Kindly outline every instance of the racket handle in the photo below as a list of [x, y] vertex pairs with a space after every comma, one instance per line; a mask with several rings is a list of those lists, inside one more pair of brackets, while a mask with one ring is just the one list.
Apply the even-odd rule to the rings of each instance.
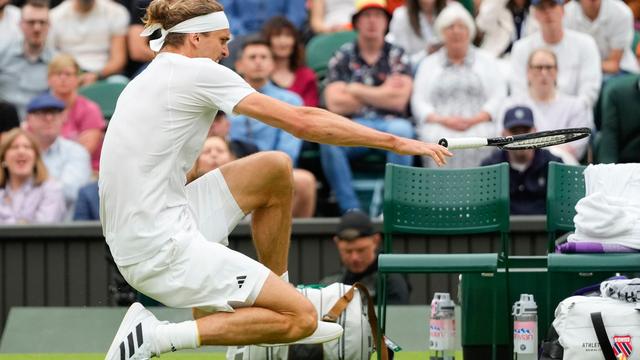
[[488, 143], [486, 138], [476, 137], [467, 137], [465, 138], [443, 138], [439, 140], [438, 144], [453, 150], [456, 149], [460, 149], [477, 148], [482, 147], [487, 145]]

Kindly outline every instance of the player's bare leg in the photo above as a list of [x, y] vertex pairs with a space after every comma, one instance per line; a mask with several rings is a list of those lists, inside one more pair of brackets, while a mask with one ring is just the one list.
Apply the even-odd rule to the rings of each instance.
[[259, 261], [276, 274], [281, 275], [287, 271], [288, 255], [291, 232], [293, 188], [292, 169], [291, 160], [286, 154], [279, 152], [261, 152], [224, 165], [220, 169], [239, 207], [246, 213], [252, 212], [252, 234]]
[[227, 345], [231, 344], [240, 345], [262, 343], [289, 343], [307, 337], [315, 331], [317, 326], [317, 315], [313, 306], [296, 290], [290, 285], [272, 273], [267, 279], [253, 306], [245, 308], [238, 308], [232, 313], [218, 312], [199, 318], [197, 322], [201, 345]]

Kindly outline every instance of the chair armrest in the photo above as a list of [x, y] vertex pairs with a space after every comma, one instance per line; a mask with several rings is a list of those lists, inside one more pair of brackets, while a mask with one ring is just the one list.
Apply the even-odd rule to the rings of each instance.
[[443, 273], [496, 272], [498, 265], [498, 254], [492, 253], [486, 254], [380, 254], [378, 258], [378, 271], [384, 273]]
[[552, 272], [606, 272], [611, 271], [615, 272], [626, 271], [640, 271], [640, 253], [618, 254], [568, 254], [552, 253], [548, 255], [548, 271]]

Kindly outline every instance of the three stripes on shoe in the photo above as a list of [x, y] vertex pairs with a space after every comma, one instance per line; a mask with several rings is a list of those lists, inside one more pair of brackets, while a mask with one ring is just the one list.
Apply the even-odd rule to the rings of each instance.
[[[142, 323], [139, 323], [135, 329], [137, 346], [135, 346], [134, 341], [134, 336], [133, 332], [129, 333], [126, 338], [126, 343], [125, 341], [121, 342], [119, 346], [120, 352], [120, 356], [121, 360], [126, 360], [133, 356], [138, 348], [142, 346], [143, 342]], [[126, 355], [126, 348], [128, 344], [129, 356]]]

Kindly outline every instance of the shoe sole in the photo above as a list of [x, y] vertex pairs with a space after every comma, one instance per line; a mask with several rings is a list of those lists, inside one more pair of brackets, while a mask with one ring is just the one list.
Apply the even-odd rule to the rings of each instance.
[[302, 339], [294, 342], [289, 343], [273, 344], [260, 344], [257, 346], [266, 347], [272, 347], [285, 346], [299, 344], [320, 344], [332, 341], [337, 339], [341, 337], [344, 333], [344, 329], [341, 329], [340, 333], [325, 336], [323, 337], [314, 337], [313, 339], [307, 338]]
[[106, 360], [112, 359], [119, 351], [119, 344], [123, 341], [124, 337], [128, 335], [131, 331], [132, 327], [143, 320], [147, 316], [138, 316], [142, 314], [147, 315], [146, 312], [148, 312], [141, 304], [136, 302], [137, 303], [132, 304], [125, 315], [111, 344], [105, 359]]

